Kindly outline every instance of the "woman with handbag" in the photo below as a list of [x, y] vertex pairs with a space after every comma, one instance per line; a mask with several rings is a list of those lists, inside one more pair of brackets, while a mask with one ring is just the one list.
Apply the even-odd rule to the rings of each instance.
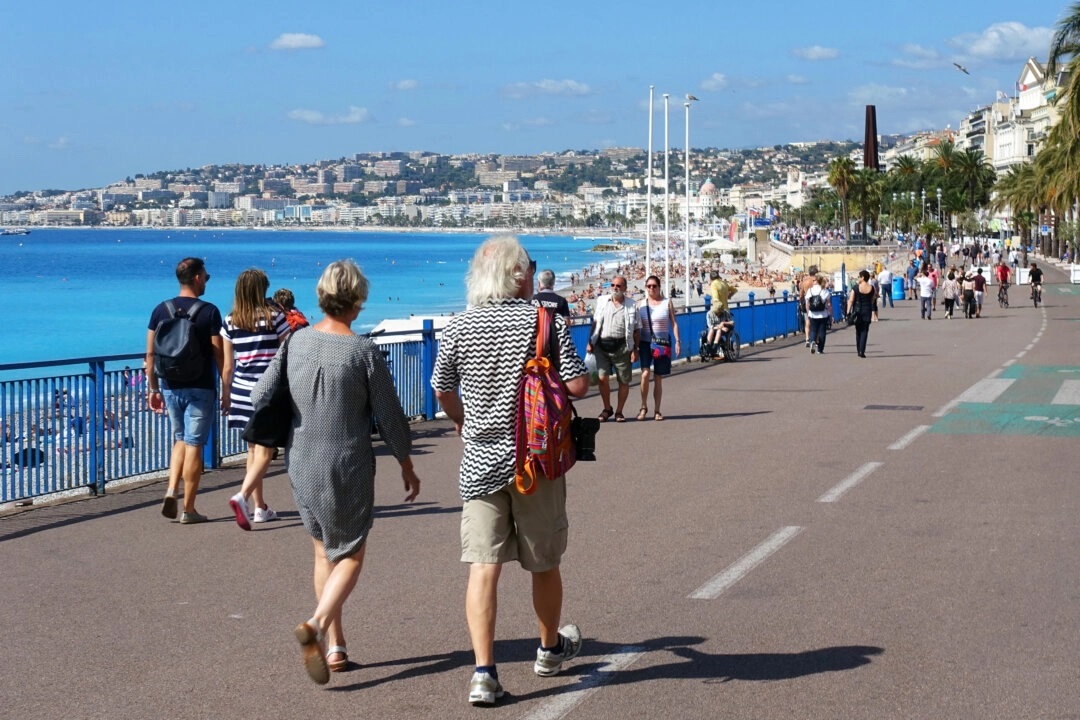
[[295, 501], [303, 524], [313, 539], [316, 608], [312, 617], [296, 627], [294, 634], [302, 649], [304, 666], [312, 681], [327, 684], [330, 671], [343, 671], [350, 665], [342, 623], [342, 607], [358, 581], [373, 518], [375, 466], [371, 437], [371, 415], [377, 416], [380, 434], [399, 465], [408, 503], [417, 497], [420, 485], [410, 458], [411, 434], [383, 354], [370, 338], [356, 335], [351, 329], [368, 295], [368, 282], [353, 261], [345, 260], [328, 264], [315, 290], [326, 318], [291, 337], [286, 352], [274, 359], [251, 395], [256, 405], [273, 394], [279, 383], [287, 383], [293, 404], [293, 419], [285, 459]]
[[[252, 267], [240, 273], [235, 284], [233, 309], [223, 320], [220, 332], [223, 340], [224, 352], [221, 411], [227, 415], [229, 428], [245, 428], [253, 413], [251, 391], [290, 332], [284, 314], [268, 303], [266, 294], [269, 286], [267, 275], [261, 270]], [[276, 448], [248, 442], [245, 476], [240, 491], [228, 500], [239, 526], [245, 530], [251, 530], [251, 522], [260, 523], [277, 519], [277, 515], [266, 503], [263, 494], [263, 481]], [[249, 507], [248, 498], [253, 499], [254, 511]]]
[[662, 398], [662, 377], [670, 374], [672, 358], [680, 356], [681, 351], [679, 334], [672, 302], [663, 295], [659, 278], [653, 274], [645, 280], [647, 296], [639, 309], [640, 342], [638, 355], [641, 369], [641, 398], [642, 404], [636, 419], [640, 421], [646, 419], [648, 412], [648, 400], [650, 379], [654, 379], [653, 399], [654, 403], [654, 421], [660, 421], [664, 419], [660, 409]]
[[859, 280], [856, 286], [849, 294], [847, 305], [847, 314], [854, 322], [856, 334], [856, 345], [858, 356], [866, 359], [866, 348], [870, 324], [877, 319], [877, 292], [870, 282], [870, 273], [864, 269], [858, 276]]

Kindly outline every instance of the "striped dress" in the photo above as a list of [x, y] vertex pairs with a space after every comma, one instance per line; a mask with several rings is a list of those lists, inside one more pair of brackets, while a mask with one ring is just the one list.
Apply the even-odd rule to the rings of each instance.
[[289, 326], [283, 314], [275, 310], [272, 317], [272, 328], [268, 328], [263, 320], [255, 331], [242, 330], [233, 325], [231, 313], [224, 319], [220, 332], [221, 337], [233, 345], [234, 371], [230, 393], [230, 405], [228, 417], [228, 427], [243, 429], [253, 413], [251, 390], [267, 368], [289, 331]]

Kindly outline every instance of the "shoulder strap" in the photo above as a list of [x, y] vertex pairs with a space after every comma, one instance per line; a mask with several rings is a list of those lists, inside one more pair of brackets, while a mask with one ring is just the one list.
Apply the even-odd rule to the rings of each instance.
[[169, 314], [170, 318], [175, 318], [178, 312], [174, 302], [170, 299], [164, 301], [165, 308]]
[[196, 300], [189, 309], [187, 313], [188, 318], [193, 321], [197, 313], [206, 303], [200, 300]]

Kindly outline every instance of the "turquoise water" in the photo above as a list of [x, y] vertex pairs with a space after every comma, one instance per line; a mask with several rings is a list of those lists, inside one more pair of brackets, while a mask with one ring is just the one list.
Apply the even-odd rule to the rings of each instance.
[[[184, 256], [203, 257], [211, 276], [205, 297], [226, 313], [231, 308], [234, 279], [243, 268], [259, 267], [269, 274], [271, 291], [286, 286], [296, 294], [297, 306], [311, 318], [320, 319], [314, 288], [324, 266], [335, 259], [352, 258], [361, 266], [370, 283], [369, 299], [353, 329], [368, 331], [384, 319], [456, 312], [464, 308], [464, 277], [472, 254], [486, 235], [470, 234], [161, 229], [45, 229], [34, 229], [30, 235], [0, 238], [0, 261], [4, 307], [8, 314], [0, 344], [0, 364], [144, 352], [148, 315], [155, 304], [176, 294], [175, 264]], [[576, 240], [568, 236], [522, 236], [522, 240], [541, 268], [552, 268], [564, 282], [569, 273], [596, 263], [615, 261], [616, 255], [591, 252], [596, 240]]]

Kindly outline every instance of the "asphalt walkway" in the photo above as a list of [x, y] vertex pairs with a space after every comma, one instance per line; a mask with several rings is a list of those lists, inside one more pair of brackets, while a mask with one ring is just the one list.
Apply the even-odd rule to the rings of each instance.
[[[1042, 309], [1016, 301], [1008, 312], [989, 306], [980, 320], [919, 320], [916, 302], [899, 302], [871, 329], [868, 359], [855, 356], [853, 329], [831, 332], [824, 356], [810, 355], [799, 337], [747, 348], [737, 364], [682, 363], [664, 383], [664, 422], [605, 423], [598, 437], [598, 462], [578, 464], [569, 480], [571, 524], [564, 621], [580, 624], [586, 641], [582, 655], [558, 678], [539, 679], [530, 670], [536, 642], [527, 575], [514, 565], [503, 572], [496, 653], [507, 698], [486, 712], [465, 703], [472, 660], [462, 609], [466, 570], [458, 561], [460, 442], [447, 421], [416, 426], [415, 463], [424, 486], [417, 502], [407, 505], [393, 458], [379, 456], [376, 521], [362, 578], [344, 613], [353, 667], [323, 688], [307, 680], [291, 629], [313, 609], [311, 543], [299, 521], [280, 461], [272, 466], [266, 494], [283, 519], [246, 533], [237, 528], [226, 504], [243, 475], [237, 467], [207, 474], [197, 504], [214, 522], [184, 527], [159, 515], [163, 482], [0, 517], [0, 616], [7, 631], [0, 653], [0, 716], [14, 718], [287, 718], [310, 717], [707, 718], [1013, 718], [1074, 716], [1080, 704], [1080, 664], [1073, 640], [1080, 628], [1075, 578], [1080, 574], [1076, 450], [1080, 429], [1080, 289], [1051, 268]], [[577, 408], [594, 416], [601, 407], [594, 390]], [[635, 385], [625, 411], [632, 418], [641, 402]]]

